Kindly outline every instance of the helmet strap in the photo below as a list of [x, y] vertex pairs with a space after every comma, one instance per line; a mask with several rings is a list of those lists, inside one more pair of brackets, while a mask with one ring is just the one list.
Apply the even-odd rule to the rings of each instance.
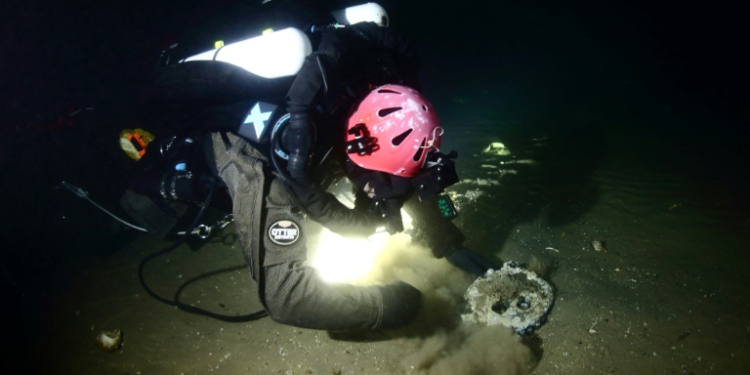
[[355, 136], [356, 139], [346, 142], [346, 149], [348, 154], [356, 153], [360, 155], [360, 156], [369, 155], [376, 151], [380, 148], [377, 142], [377, 138], [371, 137], [370, 133], [365, 124], [360, 123], [348, 130], [347, 133]]

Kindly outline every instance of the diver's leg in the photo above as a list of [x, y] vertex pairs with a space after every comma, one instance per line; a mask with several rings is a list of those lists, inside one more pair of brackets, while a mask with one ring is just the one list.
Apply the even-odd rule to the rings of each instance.
[[232, 199], [234, 223], [235, 230], [238, 236], [244, 258], [250, 269], [253, 280], [258, 281], [260, 263], [259, 258], [259, 239], [262, 235], [262, 211], [263, 213], [265, 174], [264, 169], [265, 159], [264, 155], [242, 139], [232, 134], [221, 135], [213, 132], [210, 147], [207, 151], [208, 162], [215, 167], [215, 171], [225, 184]]

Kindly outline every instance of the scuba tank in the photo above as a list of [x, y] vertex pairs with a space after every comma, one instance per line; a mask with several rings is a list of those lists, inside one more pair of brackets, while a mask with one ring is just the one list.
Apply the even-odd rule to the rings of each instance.
[[307, 56], [312, 53], [312, 45], [306, 34], [299, 30], [291, 27], [279, 31], [267, 30], [261, 35], [231, 44], [225, 45], [221, 42], [217, 42], [216, 48], [184, 59], [179, 62], [200, 61], [223, 61], [240, 67], [258, 76], [271, 79], [275, 78], [292, 76], [299, 72]]
[[[289, 121], [286, 111], [286, 95], [295, 77], [313, 52], [310, 40], [320, 26], [312, 26], [308, 33], [293, 27], [287, 27], [277, 31], [267, 30], [263, 34], [228, 44], [217, 42], [213, 49], [187, 57], [161, 71], [148, 102], [154, 105], [154, 114], [164, 124], [184, 134], [194, 134], [198, 132], [227, 132], [237, 134], [283, 165], [275, 165], [283, 173], [291, 155], [281, 149], [278, 139], [271, 140], [272, 134], [280, 137]], [[331, 12], [336, 21], [323, 27], [339, 28], [361, 22], [373, 22], [385, 28], [389, 22], [384, 9], [375, 3], [367, 3]], [[325, 69], [319, 61], [324, 83], [328, 86]]]
[[372, 22], [382, 27], [389, 27], [389, 19], [387, 13], [383, 7], [376, 3], [366, 3], [359, 5], [353, 6], [331, 12], [334, 17], [339, 24], [350, 25], [362, 22]]

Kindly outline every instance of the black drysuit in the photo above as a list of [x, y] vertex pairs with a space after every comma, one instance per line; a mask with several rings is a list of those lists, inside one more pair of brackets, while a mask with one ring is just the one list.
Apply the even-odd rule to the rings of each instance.
[[[395, 327], [411, 321], [419, 309], [420, 293], [406, 283], [367, 287], [327, 283], [320, 278], [315, 269], [303, 265], [307, 254], [303, 212], [333, 231], [347, 235], [366, 235], [374, 233], [377, 226], [382, 225], [382, 219], [364, 210], [348, 209], [332, 195], [323, 191], [324, 187], [288, 189], [276, 175], [270, 172], [268, 161], [261, 153], [239, 138], [235, 138], [228, 149], [220, 136], [214, 136], [214, 151], [217, 162], [217, 172], [227, 185], [233, 198], [235, 223], [265, 306], [273, 319], [282, 323], [311, 328], [333, 329]], [[341, 30], [325, 30], [317, 52], [309, 57], [292, 85], [287, 97], [292, 129], [302, 122], [301, 130], [310, 131], [309, 123], [315, 120], [318, 142], [308, 144], [315, 154], [322, 155], [332, 146], [334, 152], [323, 166], [340, 165], [343, 148], [336, 140], [344, 138], [346, 119], [351, 105], [376, 86], [399, 78], [414, 81], [416, 70], [415, 58], [406, 41], [390, 29], [380, 28], [373, 24], [360, 24]], [[409, 205], [418, 225], [431, 225], [433, 236], [423, 236], [437, 255], [450, 246], [460, 245], [464, 237], [450, 222], [442, 219], [435, 205], [414, 199]], [[299, 237], [291, 244], [279, 244], [270, 233], [279, 222], [291, 222], [300, 229]], [[332, 167], [315, 166], [310, 176], [320, 183], [331, 182], [337, 171]]]

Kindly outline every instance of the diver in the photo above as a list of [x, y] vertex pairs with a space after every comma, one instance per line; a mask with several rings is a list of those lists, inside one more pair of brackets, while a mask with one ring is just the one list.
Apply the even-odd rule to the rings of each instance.
[[[415, 221], [415, 239], [427, 245], [437, 257], [444, 257], [466, 271], [480, 276], [494, 264], [461, 246], [464, 238], [459, 229], [440, 214], [434, 199], [444, 188], [458, 181], [452, 159], [456, 154], [442, 154], [439, 149], [443, 131], [431, 105], [419, 94], [416, 78], [417, 59], [407, 40], [388, 26], [387, 16], [342, 27], [331, 20], [319, 21], [315, 36], [320, 42], [316, 51], [308, 57], [291, 84], [255, 77], [235, 67], [217, 62], [187, 62], [166, 68], [163, 76], [184, 78], [198, 73], [203, 90], [207, 79], [214, 78], [218, 86], [238, 83], [253, 90], [223, 101], [215, 98], [210, 108], [196, 109], [192, 104], [180, 106], [191, 110], [190, 114], [163, 109], [176, 90], [173, 84], [152, 94], [161, 108], [160, 125], [175, 132], [173, 136], [161, 136], [147, 146], [146, 155], [152, 155], [134, 176], [129, 202], [131, 216], [139, 216], [139, 206], [147, 207], [157, 215], [140, 215], [163, 232], [184, 212], [185, 202], [200, 201], [216, 184], [230, 196], [236, 232], [265, 310], [277, 322], [301, 327], [332, 330], [358, 328], [371, 329], [400, 327], [412, 321], [421, 307], [421, 292], [404, 281], [386, 285], [364, 286], [325, 283], [314, 268], [304, 265], [307, 256], [305, 214], [332, 230], [347, 235], [369, 235], [382, 225], [392, 234], [403, 230], [400, 207], [407, 209]], [[281, 117], [269, 138], [248, 141], [237, 126], [247, 114], [243, 100], [249, 97], [276, 98], [283, 89], [288, 116]], [[356, 188], [356, 208], [349, 209], [324, 190], [339, 178], [351, 178]], [[169, 218], [170, 225], [160, 225], [153, 217]], [[367, 119], [387, 118], [386, 122], [372, 122]], [[414, 123], [420, 124], [408, 130], [404, 126]]]
[[[443, 257], [466, 272], [479, 276], [496, 267], [494, 263], [463, 246], [464, 236], [453, 223], [442, 215], [437, 204], [438, 194], [458, 180], [453, 160], [457, 155], [440, 153], [439, 140], [443, 130], [432, 108], [427, 116], [413, 110], [416, 102], [431, 108], [419, 93], [418, 71], [419, 61], [410, 41], [391, 27], [383, 9], [383, 16], [373, 22], [361, 22], [343, 28], [333, 27], [322, 29], [321, 41], [316, 52], [308, 57], [292, 84], [287, 97], [288, 125], [279, 137], [288, 160], [285, 171], [288, 175], [287, 184], [311, 218], [325, 225], [329, 220], [323, 214], [331, 210], [326, 205], [339, 205], [334, 198], [323, 193], [337, 178], [348, 177], [356, 187], [357, 202], [364, 200], [363, 191], [368, 189], [370, 201], [387, 221], [386, 229], [392, 234], [402, 230], [400, 211], [402, 205], [417, 224], [412, 237], [426, 245], [438, 259]], [[431, 133], [403, 125], [415, 120], [435, 123]], [[340, 129], [348, 123], [346, 143]], [[338, 163], [334, 168], [318, 167]], [[332, 152], [339, 155], [326, 158]], [[401, 86], [382, 86], [396, 83]]]

